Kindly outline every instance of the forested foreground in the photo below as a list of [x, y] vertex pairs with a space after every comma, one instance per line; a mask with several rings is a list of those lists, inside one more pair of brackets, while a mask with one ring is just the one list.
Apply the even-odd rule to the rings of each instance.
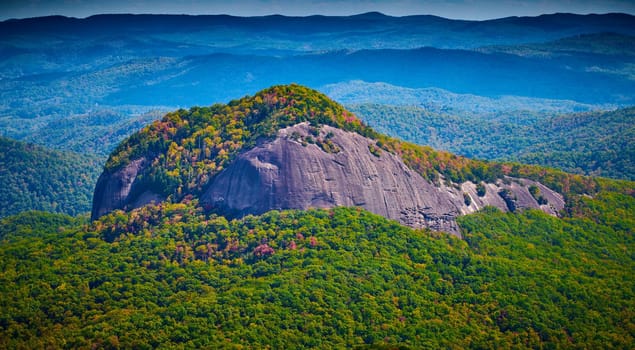
[[145, 207], [130, 213], [114, 212], [93, 223], [63, 215], [32, 212], [6, 218], [0, 224], [0, 348], [267, 348], [336, 348], [368, 345], [413, 348], [630, 348], [635, 341], [635, 241], [635, 198], [626, 194], [600, 193], [593, 199], [580, 199], [569, 217], [558, 219], [533, 210], [510, 215], [492, 209], [460, 218], [464, 241], [448, 235], [410, 229], [357, 208], [275, 212], [234, 221], [202, 214], [194, 202]]

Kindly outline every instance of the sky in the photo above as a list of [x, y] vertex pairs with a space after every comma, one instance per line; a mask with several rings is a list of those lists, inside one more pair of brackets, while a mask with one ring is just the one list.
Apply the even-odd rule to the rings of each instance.
[[635, 0], [456, 0], [361, 0], [355, 1], [333, 0], [308, 0], [304, 1], [282, 0], [0, 0], [0, 19], [36, 17], [50, 15], [62, 15], [81, 18], [96, 14], [107, 13], [202, 14], [227, 14], [239, 16], [250, 16], [280, 14], [293, 16], [322, 15], [350, 15], [373, 11], [377, 11], [389, 15], [398, 16], [428, 14], [449, 18], [479, 20], [515, 16], [533, 16], [550, 13], [565, 12], [585, 14], [596, 13], [621, 12], [635, 14]]

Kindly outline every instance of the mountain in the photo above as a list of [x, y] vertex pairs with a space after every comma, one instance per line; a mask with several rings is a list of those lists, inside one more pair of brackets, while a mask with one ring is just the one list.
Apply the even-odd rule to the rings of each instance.
[[329, 208], [336, 206], [360, 206], [370, 211], [413, 227], [426, 227], [457, 234], [456, 217], [490, 205], [511, 211], [526, 208], [539, 208], [555, 216], [564, 206], [563, 196], [543, 184], [528, 179], [507, 177], [515, 172], [502, 166], [462, 158], [398, 141], [376, 133], [343, 108], [319, 92], [297, 85], [271, 87], [253, 96], [233, 101], [228, 104], [173, 112], [130, 137], [112, 153], [96, 185], [91, 218], [96, 219], [116, 209], [132, 210], [153, 202], [175, 202], [197, 198], [206, 210], [232, 217], [263, 213], [273, 209]]
[[534, 43], [518, 45], [488, 46], [476, 49], [479, 52], [508, 54], [520, 57], [532, 57], [554, 62], [558, 62], [562, 65], [574, 70], [578, 69], [590, 72], [602, 72], [626, 78], [631, 80], [635, 78], [635, 73], [633, 63], [635, 56], [635, 36], [615, 33], [603, 33], [587, 33], [543, 43]]
[[589, 55], [614, 56], [631, 57], [635, 56], [635, 36], [608, 32], [601, 32], [599, 33], [593, 33], [581, 34], [570, 37], [566, 37], [553, 41], [542, 43], [535, 43], [531, 44], [525, 43], [520, 45], [488, 46], [480, 47], [475, 50], [485, 52], [495, 52], [511, 54], [522, 56], [538, 56], [554, 58], [579, 53], [583, 53]]
[[[554, 167], [573, 173], [629, 179], [635, 179], [635, 169], [632, 164], [635, 154], [631, 140], [635, 131], [635, 108], [630, 108], [559, 115], [545, 112], [504, 110], [494, 114], [462, 113], [459, 109], [436, 112], [434, 106], [395, 106], [371, 104], [348, 105], [348, 108], [376, 130], [414, 143], [421, 144], [471, 157], [494, 160], [512, 160], [527, 163]], [[480, 107], [488, 108], [484, 102]]]
[[581, 113], [569, 115], [563, 115], [539, 122], [529, 131], [535, 136], [533, 144], [521, 151], [506, 157], [525, 163], [557, 167], [569, 172], [584, 173], [589, 175], [614, 177], [635, 180], [635, 146], [632, 141], [635, 137], [635, 108], [626, 108], [613, 111]]
[[4, 55], [22, 55], [30, 53], [29, 48], [44, 44], [46, 48], [63, 54], [57, 57], [67, 57], [60, 46], [55, 47], [51, 41], [41, 40], [55, 38], [65, 44], [69, 42], [72, 48], [98, 57], [113, 47], [121, 49], [121, 56], [127, 56], [132, 52], [140, 50], [147, 55], [168, 56], [185, 51], [187, 55], [195, 55], [210, 49], [228, 52], [257, 52], [261, 50], [274, 50], [279, 53], [293, 53], [322, 50], [387, 48], [406, 49], [427, 46], [442, 48], [471, 48], [487, 45], [543, 42], [581, 34], [604, 32], [612, 32], [630, 35], [635, 34], [635, 20], [633, 16], [625, 14], [586, 15], [558, 14], [529, 17], [513, 17], [483, 21], [452, 20], [433, 16], [418, 16], [392, 17], [377, 13], [370, 13], [351, 16], [323, 16], [291, 17], [278, 15], [258, 17], [236, 17], [224, 15], [205, 15], [199, 16], [177, 15], [97, 15], [82, 19], [55, 16], [4, 21], [0, 23], [0, 29], [6, 38], [38, 39], [25, 49], [22, 43], [12, 42]]
[[[594, 104], [612, 103], [625, 104], [633, 103], [632, 97], [635, 85], [627, 73], [632, 70], [633, 57], [596, 56], [583, 60], [577, 55], [569, 55], [559, 59], [520, 56], [501, 53], [486, 53], [469, 50], [453, 50], [425, 47], [413, 49], [367, 49], [354, 51], [344, 50], [309, 53], [287, 56], [260, 54], [211, 53], [197, 56], [136, 58], [104, 67], [86, 67], [84, 71], [70, 73], [62, 71], [52, 74], [31, 74], [27, 76], [3, 79], [0, 85], [4, 107], [34, 117], [42, 107], [52, 108], [48, 105], [52, 102], [68, 104], [64, 108], [77, 112], [88, 106], [101, 105], [139, 105], [154, 106], [159, 101], [166, 106], [180, 106], [224, 101], [234, 96], [252, 94], [273, 84], [298, 83], [316, 88], [324, 85], [353, 80], [380, 82], [411, 88], [437, 87], [457, 93], [480, 95], [495, 98], [501, 95], [511, 95], [552, 99], [562, 99]], [[616, 69], [622, 70], [625, 74], [613, 74]], [[56, 94], [62, 88], [69, 94]], [[37, 104], [29, 111], [28, 103]], [[320, 70], [320, 75], [311, 74]]]
[[37, 117], [14, 118], [8, 117], [0, 118], [0, 128], [6, 133], [25, 142], [43, 145], [47, 148], [68, 152], [84, 154], [94, 154], [105, 157], [126, 137], [151, 122], [162, 117], [165, 113], [171, 109], [164, 106], [156, 106], [149, 110], [145, 107], [137, 106], [95, 106], [86, 112], [78, 113], [69, 112], [62, 116], [63, 112], [56, 112], [51, 115], [44, 115]]
[[0, 218], [28, 210], [42, 210], [73, 215], [85, 213], [89, 211], [93, 191], [102, 161], [100, 157], [83, 155], [67, 152], [52, 151], [39, 146], [0, 137]]

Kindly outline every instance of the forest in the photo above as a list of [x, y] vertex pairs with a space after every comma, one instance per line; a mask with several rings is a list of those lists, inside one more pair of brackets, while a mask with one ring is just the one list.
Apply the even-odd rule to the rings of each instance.
[[91, 157], [76, 153], [55, 151], [36, 145], [24, 143], [6, 138], [0, 137], [0, 194], [0, 217], [6, 216], [29, 210], [39, 210], [76, 215], [84, 213], [90, 210], [95, 182], [101, 170], [103, 160], [98, 157]]
[[195, 203], [152, 205], [127, 213], [116, 211], [90, 224], [85, 218], [30, 211], [0, 221], [0, 347], [7, 348], [313, 348], [338, 348], [362, 346], [401, 348], [627, 348], [634, 342], [635, 314], [633, 237], [635, 205], [634, 196], [604, 191], [593, 198], [581, 198], [576, 211], [559, 219], [534, 210], [511, 215], [491, 209], [459, 219], [465, 240], [441, 233], [410, 229], [357, 208], [273, 212], [232, 221], [202, 213]]

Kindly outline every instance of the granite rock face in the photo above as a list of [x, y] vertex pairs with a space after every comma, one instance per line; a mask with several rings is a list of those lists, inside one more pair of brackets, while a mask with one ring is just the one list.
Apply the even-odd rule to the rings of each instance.
[[[459, 215], [472, 213], [486, 206], [495, 206], [507, 212], [535, 207], [555, 216], [565, 206], [562, 196], [539, 183], [525, 179], [506, 178], [487, 184], [479, 191], [476, 184], [469, 182], [461, 184], [448, 183], [442, 178], [436, 183], [432, 183], [406, 166], [398, 156], [380, 149], [372, 139], [326, 125], [317, 127], [302, 123], [279, 130], [276, 139], [265, 141], [239, 155], [232, 163], [215, 176], [200, 195], [199, 202], [203, 207], [231, 218], [281, 209], [329, 208], [337, 206], [358, 206], [377, 214], [415, 228], [428, 228], [460, 235], [455, 218]], [[150, 163], [146, 158], [141, 158], [112, 173], [105, 171], [98, 180], [93, 201], [92, 219], [96, 219], [116, 209], [131, 210], [153, 202], [158, 203], [166, 199], [134, 182]], [[529, 192], [533, 186], [534, 196]]]
[[[560, 195], [539, 184], [523, 179], [507, 179], [507, 183], [487, 184], [487, 192], [482, 198], [477, 195], [475, 184], [469, 183], [449, 187], [442, 184], [433, 184], [406, 166], [399, 157], [376, 147], [374, 141], [357, 134], [322, 125], [317, 131], [306, 122], [279, 131], [276, 139], [262, 144], [240, 155], [231, 165], [216, 176], [199, 200], [205, 206], [230, 217], [238, 217], [250, 214], [260, 214], [273, 209], [293, 209], [326, 208], [338, 206], [358, 206], [377, 214], [415, 228], [427, 227], [435, 230], [459, 234], [456, 216], [473, 212], [487, 205], [492, 205], [505, 210], [510, 210], [508, 202], [513, 200], [515, 208], [540, 208], [553, 215], [562, 208], [565, 204]], [[541, 207], [526, 188], [532, 184], [540, 185], [541, 193], [549, 202]], [[510, 197], [507, 201], [498, 194], [506, 189]], [[470, 204], [466, 203], [465, 195], [470, 196]]]
[[105, 171], [100, 176], [97, 182], [93, 198], [93, 204], [91, 216], [92, 221], [114, 210], [119, 209], [128, 210], [140, 207], [153, 202], [160, 202], [164, 200], [162, 197], [147, 190], [133, 198], [131, 195], [131, 190], [137, 175], [149, 164], [145, 158], [141, 158], [131, 162], [123, 168], [111, 173]]

